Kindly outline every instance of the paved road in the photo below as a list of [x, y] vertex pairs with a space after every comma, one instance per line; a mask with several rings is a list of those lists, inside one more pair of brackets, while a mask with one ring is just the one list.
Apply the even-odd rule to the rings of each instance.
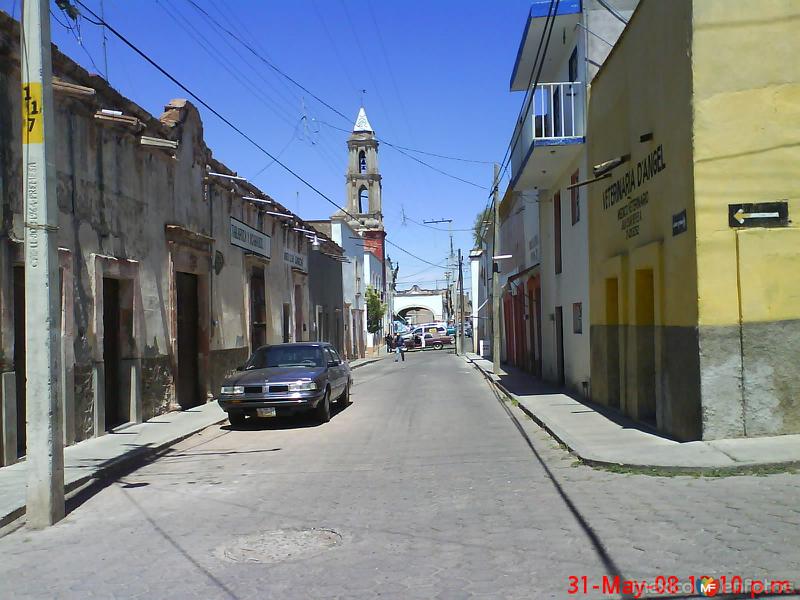
[[[356, 371], [353, 403], [321, 427], [271, 420], [238, 432], [217, 426], [186, 440], [161, 459], [139, 469], [88, 498], [57, 526], [42, 532], [19, 531], [0, 540], [0, 598], [240, 598], [566, 598], [601, 597], [593, 588], [605, 574], [647, 580], [705, 574], [800, 580], [800, 476], [793, 474], [730, 478], [654, 477], [608, 473], [578, 465], [528, 419], [519, 430], [480, 376], [459, 358], [442, 351], [408, 354], [405, 364], [384, 360]], [[568, 577], [586, 577], [589, 594], [568, 594]]]

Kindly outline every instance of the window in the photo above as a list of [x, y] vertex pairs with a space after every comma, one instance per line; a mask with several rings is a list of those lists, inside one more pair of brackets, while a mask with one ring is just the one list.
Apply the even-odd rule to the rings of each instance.
[[578, 302], [579, 303], [573, 303], [573, 332], [576, 334], [582, 334], [582, 303]]
[[245, 370], [279, 367], [324, 367], [322, 353], [319, 347], [309, 346], [265, 346], [255, 351], [245, 366]]
[[554, 253], [555, 259], [555, 273], [558, 274], [562, 272], [562, 258], [561, 235], [561, 209], [560, 192], [557, 192], [553, 198], [554, 212], [554, 245], [555, 249]]
[[361, 187], [359, 191], [358, 206], [358, 213], [365, 213], [364, 207], [368, 207], [369, 202], [368, 198], [368, 191], [366, 187]]
[[[571, 211], [572, 225], [575, 225], [580, 219], [580, 215], [579, 192], [577, 187], [573, 187], [571, 190]], [[576, 184], [579, 179], [579, 171], [575, 171], [571, 177], [571, 184]]]
[[365, 153], [363, 150], [359, 152], [359, 172], [363, 174], [367, 172], [367, 162]]
[[578, 75], [577, 45], [573, 51], [571, 55], [569, 60], [568, 71], [568, 78], [571, 83], [577, 81]]

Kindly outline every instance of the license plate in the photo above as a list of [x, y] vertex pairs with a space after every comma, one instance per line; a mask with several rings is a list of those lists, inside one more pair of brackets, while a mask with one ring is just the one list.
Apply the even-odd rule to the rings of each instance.
[[276, 417], [276, 408], [272, 407], [270, 408], [256, 408], [258, 418], [259, 417]]

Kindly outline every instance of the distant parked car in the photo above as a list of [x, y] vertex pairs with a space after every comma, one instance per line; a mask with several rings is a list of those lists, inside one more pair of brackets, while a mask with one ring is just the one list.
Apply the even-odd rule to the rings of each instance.
[[349, 365], [342, 360], [333, 346], [323, 342], [306, 342], [263, 346], [255, 351], [244, 366], [237, 369], [237, 373], [224, 381], [218, 399], [220, 407], [227, 413], [232, 426], [242, 426], [248, 416], [266, 417], [285, 416], [312, 411], [316, 419], [323, 423], [330, 421], [332, 398], [344, 405], [348, 404], [352, 381]]
[[[431, 348], [435, 350], [440, 350], [446, 345], [452, 345], [454, 338], [443, 331], [435, 333], [424, 333], [425, 343], [425, 348]], [[407, 346], [412, 349], [422, 349], [422, 337], [418, 335], [413, 337], [411, 340], [406, 342]]]

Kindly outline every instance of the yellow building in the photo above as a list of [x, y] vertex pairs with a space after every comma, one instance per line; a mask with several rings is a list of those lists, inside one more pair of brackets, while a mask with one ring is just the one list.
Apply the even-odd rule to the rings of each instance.
[[592, 397], [682, 440], [800, 433], [800, 219], [792, 219], [800, 210], [800, 60], [800, 0], [642, 0], [593, 83], [587, 122], [589, 163], [601, 179], [588, 185]]

